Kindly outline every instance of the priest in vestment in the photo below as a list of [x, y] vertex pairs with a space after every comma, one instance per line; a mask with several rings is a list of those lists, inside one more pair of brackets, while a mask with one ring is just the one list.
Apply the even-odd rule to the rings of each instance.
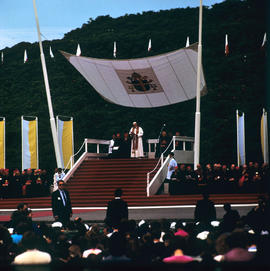
[[133, 122], [133, 125], [129, 133], [131, 137], [131, 158], [141, 158], [144, 156], [143, 147], [143, 143], [142, 138], [143, 134], [143, 130], [142, 128], [138, 126], [137, 122]]

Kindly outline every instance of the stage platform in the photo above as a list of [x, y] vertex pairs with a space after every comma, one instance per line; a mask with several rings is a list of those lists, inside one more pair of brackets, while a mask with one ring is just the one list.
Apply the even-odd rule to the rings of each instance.
[[[202, 198], [201, 195], [180, 195], [176, 196], [166, 196], [173, 198], [175, 202], [180, 202], [177, 204], [167, 206], [165, 201], [163, 205], [161, 200], [159, 205], [147, 205], [147, 204], [139, 206], [129, 206], [129, 218], [138, 221], [142, 219], [147, 220], [153, 220], [166, 219], [175, 220], [179, 219], [188, 220], [192, 220], [194, 216], [195, 205], [197, 201]], [[211, 195], [210, 198], [215, 204], [217, 215], [217, 219], [221, 219], [224, 216], [223, 203], [231, 203], [233, 208], [238, 210], [241, 216], [247, 214], [251, 209], [257, 205], [257, 197], [260, 195], [232, 195], [225, 194], [221, 195]], [[0, 208], [0, 222], [3, 223], [9, 221], [11, 213], [15, 210], [17, 203], [24, 202], [29, 203], [29, 206], [32, 210], [32, 220], [38, 222], [42, 221], [50, 223], [54, 221], [54, 220], [50, 206], [40, 208], [34, 207], [33, 209], [28, 199], [18, 199], [16, 204], [14, 200], [14, 208]], [[73, 208], [73, 219], [78, 216], [88, 223], [100, 223], [104, 220], [106, 212], [106, 205], [102, 206], [75, 206]], [[1, 200], [2, 203], [5, 200]]]

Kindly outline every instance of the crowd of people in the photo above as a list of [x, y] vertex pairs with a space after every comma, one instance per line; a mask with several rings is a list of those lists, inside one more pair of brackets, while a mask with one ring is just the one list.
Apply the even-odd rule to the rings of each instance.
[[198, 193], [203, 189], [203, 190], [207, 189], [209, 193], [257, 193], [266, 191], [267, 185], [270, 178], [270, 173], [268, 163], [260, 164], [256, 162], [249, 162], [247, 165], [245, 164], [239, 167], [234, 164], [228, 165], [218, 163], [214, 164], [208, 164], [204, 166], [198, 165], [196, 170], [194, 170], [192, 165], [178, 164], [170, 179], [170, 193], [173, 194]]
[[13, 197], [11, 198], [29, 197], [42, 196], [49, 195], [51, 182], [46, 170], [38, 169], [32, 169], [31, 168], [21, 171], [19, 169], [15, 169], [11, 171], [8, 169], [0, 169], [0, 198], [5, 199], [3, 198], [8, 198]]
[[[240, 217], [238, 211], [231, 208], [230, 204], [224, 204], [225, 214], [221, 221], [216, 221], [216, 215], [214, 203], [205, 194], [202, 200], [198, 201], [195, 209], [193, 221], [171, 221], [164, 219], [153, 222], [128, 220], [128, 214], [124, 212], [121, 221], [105, 219], [106, 223], [88, 225], [81, 218], [77, 217], [64, 227], [58, 222], [51, 225], [33, 222], [31, 218], [31, 211], [27, 204], [19, 204], [18, 209], [12, 214], [11, 219], [5, 226], [0, 226], [0, 265], [41, 264], [49, 264], [65, 266], [76, 266], [77, 270], [80, 266], [89, 267], [97, 266], [101, 264], [138, 264], [145, 265], [155, 263], [165, 265], [172, 263], [193, 264], [198, 266], [211, 265], [218, 267], [223, 263], [246, 263], [250, 266], [270, 266], [270, 261], [268, 256], [270, 247], [270, 218], [269, 199], [262, 197], [258, 199], [258, 206], [254, 207], [244, 216]], [[112, 202], [119, 200], [118, 196]], [[123, 205], [123, 210], [127, 207]]]

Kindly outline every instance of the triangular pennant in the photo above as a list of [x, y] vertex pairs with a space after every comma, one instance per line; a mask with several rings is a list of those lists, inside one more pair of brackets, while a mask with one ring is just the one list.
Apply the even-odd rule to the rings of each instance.
[[186, 47], [189, 47], [190, 46], [189, 37], [188, 35], [186, 42]]
[[76, 56], [80, 56], [81, 55], [81, 51], [80, 46], [78, 43], [76, 54]]
[[50, 57], [53, 58], [54, 58], [54, 56], [50, 45], [49, 54], [50, 52]]
[[117, 49], [116, 48], [116, 41], [114, 41], [113, 55], [114, 58], [116, 58]]
[[152, 47], [151, 44], [151, 39], [149, 39], [148, 48], [148, 52], [150, 52]]
[[226, 33], [225, 38], [225, 55], [228, 56], [229, 54], [229, 49], [228, 40], [228, 36]]
[[24, 62], [25, 64], [28, 60], [27, 52], [25, 48], [24, 55]]

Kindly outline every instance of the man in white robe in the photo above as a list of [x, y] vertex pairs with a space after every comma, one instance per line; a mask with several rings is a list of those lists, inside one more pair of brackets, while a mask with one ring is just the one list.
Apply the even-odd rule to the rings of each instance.
[[129, 134], [131, 137], [131, 158], [141, 158], [144, 156], [143, 147], [143, 143], [142, 138], [143, 134], [143, 130], [142, 128], [138, 126], [137, 122], [133, 122], [133, 126], [130, 130]]

